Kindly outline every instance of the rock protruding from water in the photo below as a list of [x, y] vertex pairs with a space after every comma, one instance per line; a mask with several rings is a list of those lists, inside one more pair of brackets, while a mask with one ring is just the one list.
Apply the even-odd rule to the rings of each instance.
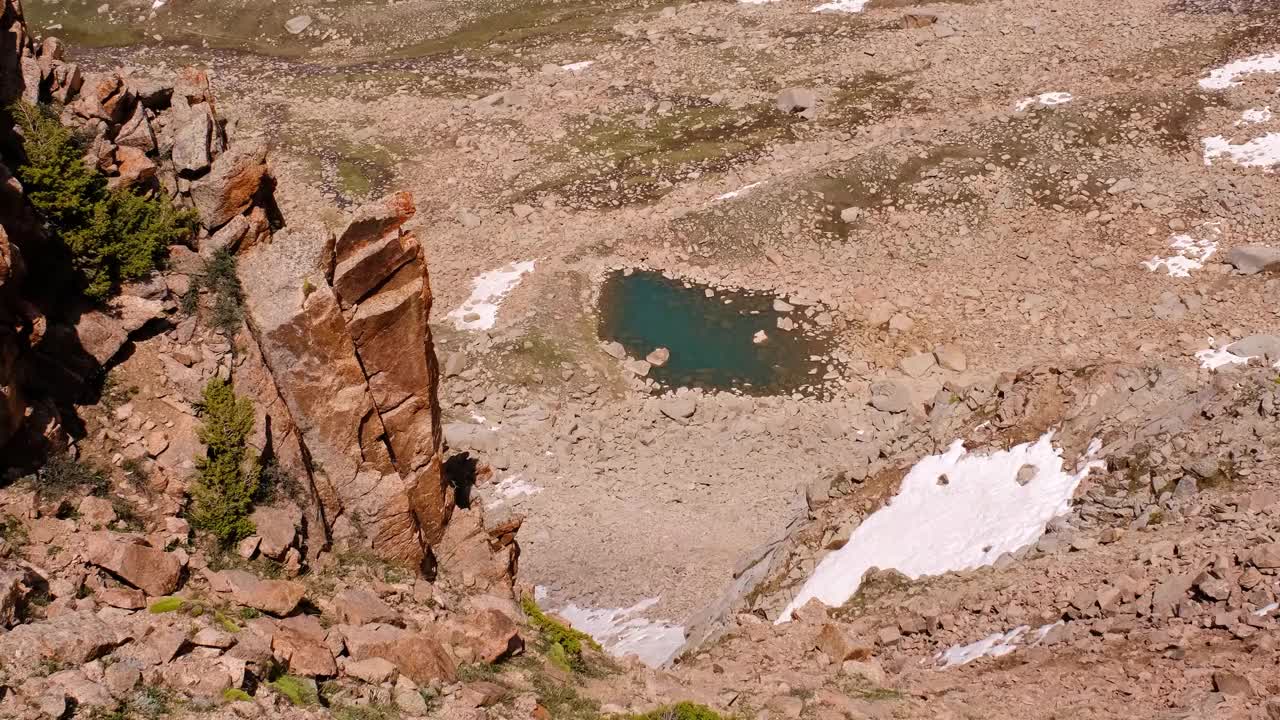
[[766, 395], [799, 393], [819, 396], [830, 389], [825, 384], [841, 377], [832, 359], [834, 320], [833, 313], [807, 300], [785, 300], [768, 292], [714, 287], [649, 271], [615, 272], [606, 278], [600, 292], [600, 334], [605, 352], [623, 361], [624, 369], [634, 376], [651, 379], [643, 383], [650, 389], [696, 388]]

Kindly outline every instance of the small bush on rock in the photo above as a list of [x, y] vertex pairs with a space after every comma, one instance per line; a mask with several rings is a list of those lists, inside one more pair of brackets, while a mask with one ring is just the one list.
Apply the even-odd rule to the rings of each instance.
[[25, 161], [18, 166], [16, 173], [50, 233], [66, 247], [85, 296], [97, 302], [109, 297], [121, 283], [143, 278], [153, 272], [164, 257], [168, 246], [188, 238], [196, 226], [197, 216], [193, 211], [176, 209], [167, 196], [142, 196], [128, 189], [109, 189], [105, 177], [83, 163], [84, 150], [73, 135], [47, 108], [17, 102], [10, 111], [22, 132]]
[[207, 446], [206, 456], [197, 459], [197, 476], [192, 488], [191, 520], [193, 525], [212, 534], [226, 545], [253, 533], [254, 527], [249, 517], [258, 488], [260, 471], [255, 460], [249, 457], [247, 441], [254, 428], [254, 411], [251, 399], [237, 397], [230, 384], [215, 377], [206, 385], [198, 408], [203, 418], [197, 437]]
[[103, 495], [110, 485], [108, 475], [90, 462], [78, 459], [65, 452], [51, 455], [36, 475], [36, 491], [43, 499], [62, 499], [74, 490], [87, 489], [93, 495]]
[[243, 291], [238, 276], [235, 256], [224, 248], [216, 251], [204, 261], [202, 273], [192, 277], [190, 288], [182, 299], [182, 310], [189, 315], [197, 312], [200, 289], [207, 290], [213, 297], [212, 316], [209, 323], [228, 337], [234, 336], [243, 322]]

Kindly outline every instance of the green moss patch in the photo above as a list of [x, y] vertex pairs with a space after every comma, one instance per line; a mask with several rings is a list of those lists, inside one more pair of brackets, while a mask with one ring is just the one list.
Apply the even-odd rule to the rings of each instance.
[[242, 701], [247, 702], [251, 702], [253, 698], [248, 693], [241, 689], [237, 688], [229, 688], [223, 691], [223, 699], [229, 702], [237, 702]]
[[185, 599], [178, 597], [168, 597], [157, 600], [148, 607], [148, 611], [153, 614], [161, 614], [179, 611], [183, 608], [186, 603]]
[[287, 699], [292, 704], [296, 706], [309, 706], [319, 704], [319, 695], [317, 685], [313, 679], [290, 675], [283, 675], [268, 683], [268, 686]]

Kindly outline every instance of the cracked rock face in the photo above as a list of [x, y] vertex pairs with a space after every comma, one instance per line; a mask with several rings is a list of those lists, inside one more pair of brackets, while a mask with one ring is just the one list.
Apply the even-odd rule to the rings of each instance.
[[427, 319], [432, 301], [425, 259], [417, 239], [401, 227], [415, 212], [412, 196], [402, 192], [359, 209], [349, 226], [330, 244], [318, 238], [278, 233], [272, 242], [249, 249], [242, 262], [249, 321], [280, 393], [297, 425], [325, 520], [335, 541], [361, 545], [388, 559], [421, 565], [442, 535], [454, 502], [441, 471], [441, 437], [437, 394], [438, 372]]

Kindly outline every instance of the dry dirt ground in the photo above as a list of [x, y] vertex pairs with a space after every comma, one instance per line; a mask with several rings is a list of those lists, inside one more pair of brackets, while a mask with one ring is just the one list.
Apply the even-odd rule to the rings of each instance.
[[[1003, 0], [930, 3], [872, 0], [860, 13], [813, 12], [816, 0], [765, 3], [587, 0], [508, 2], [279, 3], [172, 0], [166, 5], [30, 1], [32, 27], [56, 26], [88, 66], [122, 65], [139, 73], [199, 60], [210, 68], [227, 116], [272, 140], [281, 206], [289, 223], [317, 234], [356, 201], [394, 189], [411, 189], [419, 199], [419, 235], [430, 252], [438, 347], [451, 372], [442, 389], [450, 422], [482, 423], [464, 440], [494, 459], [500, 479], [518, 474], [541, 492], [505, 500], [501, 506], [524, 514], [522, 578], [551, 589], [553, 601], [612, 608], [659, 596], [653, 615], [680, 623], [726, 583], [742, 554], [779, 532], [794, 515], [797, 489], [828, 470], [873, 464], [915, 415], [873, 409], [868, 388], [881, 379], [903, 380], [919, 400], [941, 387], [1036, 363], [1114, 360], [1195, 365], [1194, 352], [1236, 337], [1280, 330], [1280, 281], [1263, 274], [1240, 278], [1221, 262], [1231, 246], [1280, 243], [1280, 179], [1265, 169], [1203, 159], [1201, 139], [1219, 134], [1240, 142], [1280, 128], [1280, 119], [1240, 126], [1243, 111], [1279, 105], [1280, 74], [1254, 73], [1226, 90], [1203, 89], [1197, 82], [1228, 61], [1280, 49], [1280, 15], [1272, 2], [1197, 0]], [[768, 289], [833, 308], [843, 370], [833, 399], [707, 397], [687, 423], [675, 422], [598, 346], [591, 298], [605, 268], [640, 264], [726, 285]], [[476, 275], [524, 259], [537, 266], [506, 299], [490, 331], [458, 331], [444, 315], [467, 298]], [[1141, 262], [1171, 255], [1171, 235], [1216, 241], [1218, 252], [1184, 278], [1146, 269]], [[900, 360], [946, 344], [964, 351], [966, 370], [933, 367], [917, 378], [904, 375]], [[779, 111], [774, 98], [788, 86], [812, 89], [818, 101], [808, 118]], [[1022, 99], [1066, 92], [1070, 103], [1015, 109]], [[306, 14], [312, 23], [298, 35], [284, 22]], [[937, 23], [909, 28], [912, 13], [934, 15]]]

